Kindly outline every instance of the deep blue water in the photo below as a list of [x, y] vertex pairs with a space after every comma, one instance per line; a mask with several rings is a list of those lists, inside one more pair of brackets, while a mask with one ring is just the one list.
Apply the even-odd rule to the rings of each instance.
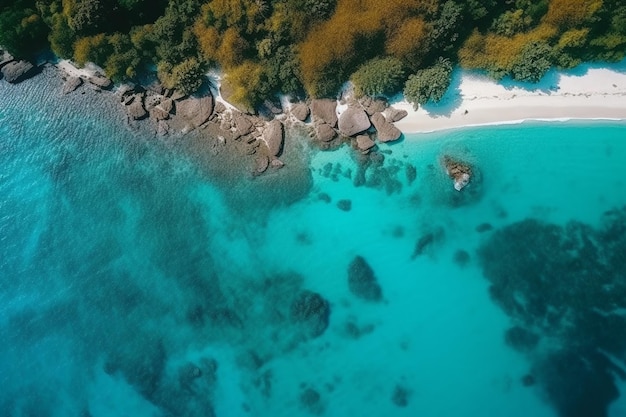
[[[546, 123], [469, 129], [424, 135], [408, 135], [402, 143], [380, 148], [385, 161], [366, 168], [347, 145], [334, 152], [317, 152], [295, 133], [287, 139], [288, 168], [255, 180], [233, 168], [234, 160], [198, 155], [202, 147], [185, 139], [161, 139], [127, 126], [117, 103], [90, 91], [61, 97], [60, 83], [47, 72], [15, 87], [0, 81], [0, 415], [5, 416], [341, 416], [626, 416], [626, 401], [619, 396], [623, 384], [626, 343], [626, 124], [595, 122]], [[454, 191], [439, 162], [444, 154], [472, 163], [483, 177], [461, 193]], [[380, 297], [359, 296], [348, 276], [376, 278]], [[355, 259], [364, 259], [369, 268], [354, 268]]]

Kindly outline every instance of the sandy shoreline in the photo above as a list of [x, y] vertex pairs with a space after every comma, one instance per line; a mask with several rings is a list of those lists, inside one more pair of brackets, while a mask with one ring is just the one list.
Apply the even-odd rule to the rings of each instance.
[[538, 84], [506, 83], [498, 83], [484, 76], [465, 71], [456, 71], [451, 87], [439, 104], [426, 106], [414, 112], [412, 105], [402, 99], [390, 101], [394, 108], [407, 110], [408, 116], [395, 124], [404, 133], [422, 133], [473, 126], [519, 123], [528, 120], [550, 120], [591, 119], [622, 120], [626, 119], [626, 73], [623, 63], [602, 68], [583, 67], [568, 73], [551, 72]]

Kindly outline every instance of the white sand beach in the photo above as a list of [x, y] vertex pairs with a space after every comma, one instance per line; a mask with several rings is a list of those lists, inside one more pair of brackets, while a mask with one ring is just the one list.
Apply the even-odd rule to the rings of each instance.
[[455, 71], [452, 85], [440, 103], [436, 105], [429, 104], [415, 111], [410, 103], [402, 100], [390, 102], [394, 108], [407, 110], [409, 115], [395, 124], [403, 133], [422, 133], [469, 126], [518, 123], [529, 120], [605, 119], [609, 120], [626, 119], [626, 72], [624, 62], [602, 68], [589, 66], [562, 73], [554, 71], [545, 76], [539, 84], [533, 84], [505, 81], [499, 83], [483, 75], [465, 71]]

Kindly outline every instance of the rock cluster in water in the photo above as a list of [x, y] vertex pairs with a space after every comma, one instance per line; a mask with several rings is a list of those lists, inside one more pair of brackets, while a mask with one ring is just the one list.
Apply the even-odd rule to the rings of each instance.
[[524, 220], [493, 231], [478, 252], [484, 275], [491, 282], [490, 295], [515, 324], [505, 333], [505, 342], [513, 348], [528, 355], [534, 365], [522, 382], [526, 385], [539, 384], [562, 417], [607, 416], [609, 404], [618, 397], [617, 379], [626, 379], [626, 374], [621, 364], [626, 358], [626, 316], [622, 313], [626, 306], [626, 207], [604, 213], [599, 229], [579, 222], [571, 222], [563, 226], [532, 219]]
[[442, 161], [447, 174], [453, 181], [453, 185], [456, 191], [460, 191], [467, 186], [470, 182], [472, 178], [472, 169], [470, 165], [466, 163], [457, 160], [448, 155], [444, 155]]

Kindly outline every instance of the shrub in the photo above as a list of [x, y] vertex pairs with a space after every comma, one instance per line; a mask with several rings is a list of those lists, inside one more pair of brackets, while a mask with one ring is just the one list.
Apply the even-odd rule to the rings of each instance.
[[355, 92], [358, 96], [367, 95], [374, 96], [395, 93], [399, 88], [405, 76], [402, 63], [399, 59], [392, 57], [386, 58], [375, 58], [365, 63], [352, 75], [351, 80], [355, 87]]
[[420, 104], [424, 104], [430, 101], [437, 102], [442, 98], [450, 84], [452, 69], [452, 65], [448, 59], [439, 58], [434, 66], [419, 71], [415, 74], [410, 76], [405, 84], [404, 93], [405, 99], [411, 103], [416, 110]]

